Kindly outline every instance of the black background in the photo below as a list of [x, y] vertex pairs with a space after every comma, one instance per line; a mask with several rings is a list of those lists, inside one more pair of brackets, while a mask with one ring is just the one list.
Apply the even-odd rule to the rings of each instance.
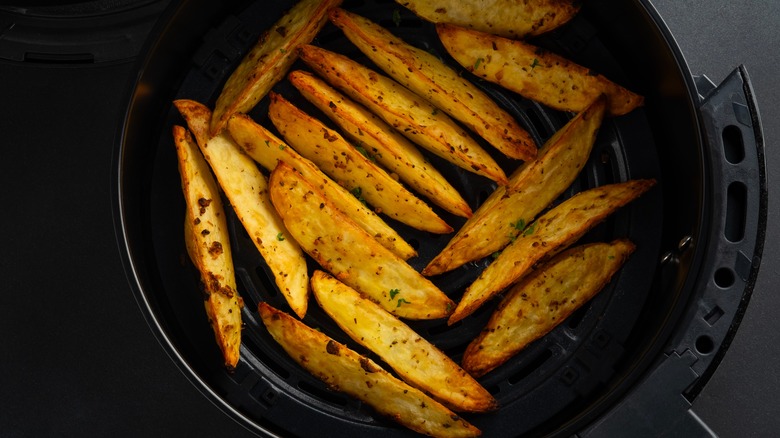
[[[248, 432], [205, 399], [168, 358], [142, 316], [125, 277], [114, 232], [111, 199], [111, 170], [115, 128], [123, 112], [122, 99], [133, 74], [133, 60], [104, 64], [54, 66], [0, 61], [0, 336], [0, 437], [76, 436], [250, 436]], [[780, 3], [743, 0], [678, 1], [654, 0], [654, 4], [669, 26], [694, 74], [704, 74], [717, 84], [737, 65], [745, 63], [756, 93], [765, 136], [769, 201], [768, 229], [762, 265], [751, 302], [731, 347], [706, 388], [695, 401], [692, 410], [720, 436], [774, 436], [780, 429], [780, 323], [775, 315], [780, 307], [780, 228], [775, 195], [780, 161], [777, 140], [780, 136], [780, 87], [776, 67], [780, 52]]]

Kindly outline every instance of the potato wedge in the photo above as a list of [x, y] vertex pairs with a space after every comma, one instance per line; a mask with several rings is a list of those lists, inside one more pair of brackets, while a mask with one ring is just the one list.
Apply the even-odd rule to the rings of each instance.
[[343, 133], [348, 136], [355, 146], [365, 151], [368, 155], [390, 171], [398, 175], [399, 179], [443, 209], [453, 214], [463, 217], [470, 217], [473, 211], [456, 189], [429, 163], [418, 149], [407, 139], [365, 108], [340, 93], [312, 74], [297, 69], [288, 75], [289, 80], [307, 100], [315, 105], [342, 129]]
[[636, 248], [629, 240], [621, 239], [608, 243], [596, 243], [579, 246], [561, 253], [527, 276], [511, 289], [502, 301], [479, 336], [470, 343], [465, 352], [462, 362], [463, 368], [476, 377], [480, 377], [502, 364], [534, 341], [544, 336], [603, 289]]
[[317, 73], [353, 99], [367, 107], [386, 122], [415, 143], [446, 160], [468, 171], [484, 176], [504, 185], [508, 181], [504, 172], [493, 159], [468, 133], [445, 114], [422, 98], [391, 79], [359, 64], [342, 55], [310, 45], [303, 45], [299, 51], [299, 57]]
[[293, 7], [268, 30], [262, 34], [258, 42], [244, 57], [238, 66], [227, 80], [216, 102], [214, 111], [210, 124], [210, 135], [214, 136], [220, 132], [233, 114], [246, 112], [252, 109], [278, 81], [282, 79], [297, 57], [297, 48], [303, 44], [308, 44], [325, 24], [328, 10], [341, 4], [341, 0], [301, 0]]
[[444, 8], [441, 1], [431, 0], [395, 0], [400, 4], [409, 9], [421, 18], [434, 23], [449, 23], [514, 39], [542, 34], [563, 25], [576, 15], [582, 2], [574, 0], [535, 0], [531, 2], [512, 0], [462, 0], [447, 3]]
[[318, 120], [305, 113], [278, 94], [270, 92], [269, 118], [288, 143], [304, 156], [316, 164], [320, 169], [353, 193], [357, 193], [378, 211], [400, 222], [417, 229], [439, 234], [451, 233], [454, 229], [443, 220], [425, 203], [409, 191], [387, 173], [349, 143], [337, 132], [329, 128]]
[[364, 402], [381, 414], [418, 433], [439, 437], [473, 437], [482, 434], [479, 430], [419, 390], [394, 377], [370, 359], [359, 354], [329, 337], [265, 303], [260, 303], [258, 309], [261, 319], [271, 335], [290, 357], [302, 367], [336, 391], [343, 392]]
[[512, 174], [508, 186], [499, 186], [458, 231], [445, 247], [423, 270], [423, 275], [437, 275], [457, 268], [467, 262], [480, 259], [502, 249], [518, 236], [530, 222], [572, 184], [588, 160], [605, 112], [605, 98], [599, 97], [594, 103], [573, 118], [544, 144], [537, 159], [525, 163]]
[[516, 159], [529, 160], [535, 158], [537, 150], [535, 143], [526, 130], [508, 113], [500, 107], [486, 94], [431, 53], [408, 44], [382, 27], [367, 19], [339, 8], [333, 8], [329, 14], [330, 21], [341, 29], [351, 42], [386, 73], [400, 83], [459, 121], [463, 123], [508, 157]]
[[392, 228], [386, 223], [371, 209], [367, 207], [348, 191], [333, 181], [313, 163], [303, 157], [266, 129], [244, 114], [236, 114], [228, 121], [228, 130], [230, 134], [243, 151], [270, 172], [281, 161], [285, 162], [297, 170], [312, 184], [318, 187], [332, 203], [376, 239], [379, 243], [405, 260], [417, 255], [416, 251]]
[[173, 136], [178, 158], [178, 164], [182, 187], [186, 203], [185, 226], [185, 241], [189, 256], [200, 273], [203, 289], [206, 295], [205, 309], [227, 368], [234, 369], [238, 362], [241, 339], [241, 308], [243, 303], [237, 292], [230, 242], [222, 203], [218, 186], [189, 131], [180, 126], [173, 126]]
[[536, 263], [552, 256], [575, 242], [594, 226], [616, 210], [640, 196], [656, 184], [654, 179], [642, 179], [601, 186], [579, 193], [550, 210], [528, 226], [518, 238], [503, 250], [496, 258], [466, 290], [456, 309], [447, 322], [451, 324], [470, 314], [486, 301], [527, 274]]
[[229, 135], [225, 131], [209, 139], [208, 128], [211, 112], [202, 104], [189, 100], [176, 100], [175, 105], [189, 125], [204, 156], [210, 165], [219, 183], [230, 202], [233, 209], [273, 274], [277, 286], [295, 313], [302, 318], [306, 313], [309, 294], [309, 282], [306, 258], [298, 244], [292, 239], [270, 201], [266, 177], [262, 175], [253, 160], [242, 152]]
[[[315, 297], [320, 306], [352, 339], [375, 353], [405, 381], [422, 390], [455, 411], [482, 412], [497, 409], [497, 402], [490, 393], [438, 348], [420, 336], [406, 324], [377, 304], [361, 296], [358, 292], [322, 271], [314, 271], [310, 284]], [[406, 290], [395, 289], [389, 300], [400, 306], [406, 299]]]
[[580, 112], [601, 94], [606, 94], [608, 101], [607, 113], [612, 116], [623, 115], [642, 105], [644, 98], [611, 81], [604, 76], [555, 54], [525, 42], [508, 39], [448, 24], [437, 24], [436, 28], [440, 38], [446, 49], [456, 61], [477, 76], [498, 84], [509, 90], [558, 110]]
[[[451, 311], [453, 302], [431, 282], [398, 257], [381, 245], [329, 201], [318, 188], [308, 182], [297, 172], [282, 161], [272, 173], [270, 179], [270, 193], [272, 201], [288, 229], [304, 250], [324, 268], [346, 284], [363, 293], [397, 316], [412, 319], [433, 319], [447, 316]], [[405, 290], [405, 301], [400, 303], [391, 300], [391, 290]]]

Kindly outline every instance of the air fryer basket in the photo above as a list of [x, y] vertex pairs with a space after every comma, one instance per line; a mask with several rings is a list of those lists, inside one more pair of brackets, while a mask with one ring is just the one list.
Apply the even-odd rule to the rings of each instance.
[[[746, 72], [740, 67], [719, 87], [691, 74], [663, 23], [647, 3], [591, 0], [572, 22], [534, 42], [591, 68], [646, 96], [646, 106], [629, 114], [605, 120], [585, 170], [561, 199], [590, 187], [635, 178], [656, 178], [660, 184], [586, 235], [582, 241], [602, 241], [629, 236], [638, 249], [606, 289], [549, 334], [480, 380], [502, 406], [496, 413], [464, 416], [488, 436], [502, 436], [643, 431], [690, 425], [685, 411], [723, 355], [746, 305], [760, 261], [766, 202], [761, 133]], [[251, 430], [268, 434], [359, 436], [365, 434], [403, 435], [409, 433], [353, 399], [330, 390], [291, 361], [267, 334], [255, 310], [260, 300], [289, 311], [257, 251], [230, 209], [228, 213], [239, 290], [245, 301], [242, 358], [234, 373], [224, 370], [198, 295], [198, 276], [185, 255], [182, 226], [184, 206], [170, 131], [173, 124], [185, 124], [171, 104], [175, 98], [191, 98], [212, 106], [226, 78], [263, 29], [268, 28], [292, 2], [259, 2], [222, 6], [198, 0], [176, 3], [157, 27], [130, 97], [115, 162], [118, 235], [124, 246], [129, 276], [148, 321], [172, 358], [208, 398]], [[432, 27], [391, 1], [346, 1], [342, 6], [377, 21], [402, 38], [429, 51], [457, 67], [441, 46]], [[540, 145], [573, 115], [550, 109], [471, 77], [524, 125]], [[443, 320], [411, 323], [412, 327], [457, 360], [489, 316], [495, 302], [450, 328]], [[495, 187], [490, 181], [464, 172], [433, 156], [429, 157], [475, 209]], [[421, 254], [409, 262], [419, 270], [443, 247], [451, 236], [437, 236], [392, 223]], [[431, 279], [455, 300], [489, 261], [480, 261]], [[328, 25], [313, 43], [369, 63], [334, 26]], [[314, 305], [304, 321], [362, 352]], [[313, 115], [320, 114], [284, 82], [275, 89]], [[249, 114], [270, 129], [265, 100]], [[456, 227], [464, 221], [439, 210], [443, 218]], [[639, 414], [656, 420], [640, 422], [631, 421]], [[501, 164], [510, 172], [517, 164], [503, 160]]]

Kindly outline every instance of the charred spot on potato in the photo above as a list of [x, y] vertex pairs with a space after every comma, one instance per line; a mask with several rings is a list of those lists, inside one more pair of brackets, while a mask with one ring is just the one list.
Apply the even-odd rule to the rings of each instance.
[[332, 355], [340, 355], [340, 350], [338, 345], [335, 341], [331, 340], [329, 340], [326, 345], [326, 352]]

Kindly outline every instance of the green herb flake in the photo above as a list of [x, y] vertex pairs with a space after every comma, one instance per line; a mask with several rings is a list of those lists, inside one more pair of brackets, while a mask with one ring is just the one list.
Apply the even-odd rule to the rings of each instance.
[[283, 48], [281, 48], [279, 49], [280, 53], [285, 54], [286, 52], [287, 51]]
[[287, 145], [281, 144], [279, 146], [280, 151], [281, 150], [285, 150], [286, 146]]
[[395, 297], [400, 291], [399, 289], [391, 289], [389, 292], [390, 300], [388, 301], [392, 301]]
[[359, 201], [365, 205], [366, 205], [366, 201], [365, 200], [362, 196], [362, 189], [359, 187], [355, 187], [349, 191], [353, 194], [352, 195], [356, 197]]
[[364, 147], [359, 145], [355, 145], [354, 148], [364, 156], [370, 160], [370, 161], [375, 162], [374, 156], [373, 158]]
[[438, 108], [434, 108], [431, 114], [434, 116], [436, 116], [439, 112]]
[[532, 61], [531, 67], [532, 69], [536, 67], [537, 66], [541, 65], [536, 57], [535, 59], [534, 57], [533, 63]]
[[614, 260], [615, 258], [615, 256], [613, 255], [609, 255], [608, 258], [610, 260]]
[[269, 140], [265, 140], [265, 142], [266, 146], [270, 147], [270, 142]]
[[525, 229], [526, 223], [525, 225], [525, 221], [521, 218], [516, 222], [510, 222], [510, 225], [517, 230], [521, 230]]
[[278, 241], [284, 241], [285, 239], [282, 232], [279, 232], [276, 237]]
[[398, 27], [400, 26], [401, 18], [400, 12], [398, 9], [394, 9], [393, 12], [392, 16], [392, 20], [396, 27]]
[[409, 304], [411, 304], [412, 303], [408, 301], [403, 298], [399, 298], [397, 302], [397, 306], [395, 307], [400, 307], [402, 303]]
[[482, 57], [478, 57], [473, 67], [474, 70], [477, 70], [480, 65], [484, 60]]
[[532, 234], [534, 233], [535, 225], [537, 224], [533, 223], [523, 232], [523, 236], [527, 236]]
[[492, 252], [491, 256], [494, 260], [500, 256], [501, 252], [502, 251], [497, 251], [493, 253]]

